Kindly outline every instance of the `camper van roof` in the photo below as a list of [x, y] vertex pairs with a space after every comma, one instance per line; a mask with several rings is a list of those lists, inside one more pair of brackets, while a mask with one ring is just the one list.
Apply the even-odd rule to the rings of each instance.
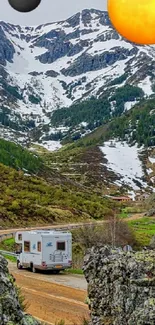
[[30, 234], [34, 234], [49, 235], [53, 235], [64, 234], [68, 234], [71, 232], [65, 231], [58, 230], [60, 231], [56, 230], [33, 230], [29, 231], [25, 231]]

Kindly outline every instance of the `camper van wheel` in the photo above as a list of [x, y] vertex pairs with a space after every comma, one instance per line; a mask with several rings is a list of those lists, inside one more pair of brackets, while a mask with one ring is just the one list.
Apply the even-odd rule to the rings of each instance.
[[35, 273], [36, 273], [36, 268], [33, 266], [32, 272]]
[[60, 272], [60, 270], [54, 270], [54, 274], [59, 274]]
[[17, 261], [17, 267], [18, 269], [22, 269], [22, 264], [21, 266], [20, 261]]
[[31, 271], [34, 273], [36, 273], [36, 269], [32, 263], [31, 265]]

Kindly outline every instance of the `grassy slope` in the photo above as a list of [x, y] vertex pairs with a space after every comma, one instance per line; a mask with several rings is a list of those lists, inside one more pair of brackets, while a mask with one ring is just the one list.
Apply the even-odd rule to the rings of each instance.
[[38, 173], [41, 169], [43, 164], [41, 159], [37, 156], [25, 149], [19, 145], [17, 145], [14, 143], [7, 141], [3, 139], [0, 139], [0, 163], [1, 163], [7, 166], [12, 167], [18, 170], [24, 170], [31, 173]]
[[0, 164], [0, 172], [1, 176], [0, 181], [0, 226], [17, 226], [41, 224], [57, 222], [63, 222], [80, 221], [92, 218], [99, 219], [112, 214], [115, 207], [114, 203], [111, 202], [87, 191], [80, 190], [74, 186], [68, 186], [68, 184], [55, 184], [55, 179], [52, 185], [52, 179], [48, 182], [42, 178], [31, 176], [24, 176], [23, 172], [19, 172], [4, 165]]
[[142, 244], [140, 245], [146, 246], [144, 245], [149, 245], [151, 239], [155, 234], [155, 218], [145, 217], [139, 220], [129, 221], [128, 224], [133, 228], [136, 235], [137, 240]]
[[[57, 171], [46, 163], [46, 166], [43, 160], [22, 147], [4, 140], [0, 140], [0, 217], [0, 226], [19, 226], [41, 224], [57, 222], [67, 222], [87, 220], [91, 218], [99, 219], [112, 214], [115, 208], [115, 205], [107, 200], [93, 193], [91, 188], [87, 188], [82, 185], [78, 184], [77, 180], [70, 180]], [[25, 169], [29, 175], [24, 175]]]
[[[118, 186], [112, 183], [120, 177], [116, 176], [113, 171], [107, 170], [106, 163], [107, 162], [98, 146], [91, 145], [86, 147], [74, 147], [71, 145], [66, 145], [56, 152], [48, 153], [43, 152], [43, 154], [40, 153], [45, 162], [46, 165], [51, 168], [52, 171], [56, 171], [73, 182], [75, 182], [79, 184], [86, 189], [93, 191], [102, 195], [109, 194], [116, 194]], [[105, 165], [102, 164], [105, 163]]]

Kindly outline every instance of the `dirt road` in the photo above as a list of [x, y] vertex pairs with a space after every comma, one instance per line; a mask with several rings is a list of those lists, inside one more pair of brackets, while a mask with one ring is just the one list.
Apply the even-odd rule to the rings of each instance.
[[33, 273], [30, 271], [22, 269], [24, 270], [21, 270], [17, 269], [16, 265], [17, 264], [10, 261], [8, 261], [9, 271], [15, 275], [15, 276], [19, 275], [29, 279], [29, 278], [53, 283], [66, 286], [71, 287], [76, 289], [87, 290], [87, 283], [84, 276], [82, 275], [66, 274], [62, 273], [58, 274], [60, 275], [52, 274], [52, 272], [42, 273], [44, 272]]
[[[58, 224], [52, 225], [54, 224], [50, 225], [50, 224], [46, 226], [37, 226], [37, 225], [34, 227], [17, 228], [1, 229], [0, 230], [0, 235], [8, 234], [13, 233], [19, 231], [25, 231], [37, 229], [52, 229], [59, 228], [57, 229], [62, 228], [70, 228], [70, 229], [75, 227], [77, 226], [88, 225], [93, 223], [93, 221], [90, 222], [84, 223], [62, 224]], [[94, 221], [97, 224], [102, 224], [106, 221]]]
[[[103, 220], [101, 220], [103, 221], [98, 221], [82, 223], [64, 224], [52, 225], [42, 226], [38, 226], [36, 225], [35, 227], [15, 228], [4, 229], [0, 229], [0, 235], [9, 234], [13, 233], [17, 231], [25, 231], [37, 229], [44, 229], [61, 228], [71, 228], [69, 229], [79, 226], [95, 224], [98, 225], [103, 224], [109, 221]], [[127, 221], [139, 219], [143, 217], [145, 213], [135, 213], [130, 217], [124, 218], [123, 221]]]
[[65, 320], [65, 325], [69, 325], [74, 324], [81, 325], [81, 321], [82, 317], [89, 318], [88, 307], [84, 302], [87, 294], [86, 290], [87, 286], [84, 276], [80, 275], [70, 275], [58, 274], [60, 275], [38, 273], [34, 274], [26, 270], [18, 270], [15, 263], [9, 262], [9, 270], [11, 274], [15, 277], [17, 285], [22, 289], [22, 292], [26, 299], [29, 305], [27, 311], [35, 317], [43, 321], [46, 321], [50, 324], [55, 324], [56, 321], [63, 319]]

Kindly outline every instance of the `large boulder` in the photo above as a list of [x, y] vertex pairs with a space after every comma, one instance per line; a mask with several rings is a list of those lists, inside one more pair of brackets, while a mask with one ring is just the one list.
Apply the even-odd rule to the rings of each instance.
[[18, 295], [17, 290], [15, 284], [14, 285], [15, 280], [11, 274], [10, 276], [7, 265], [7, 261], [0, 255], [0, 325], [39, 325], [40, 323], [34, 319], [33, 318], [33, 317], [23, 312], [18, 299]]
[[85, 257], [83, 269], [88, 285], [88, 293], [91, 315], [91, 325], [151, 325], [155, 324], [155, 251], [153, 250], [137, 252], [129, 251], [131, 252], [125, 252], [120, 250], [116, 250], [107, 246], [102, 248], [94, 248], [90, 249]]

